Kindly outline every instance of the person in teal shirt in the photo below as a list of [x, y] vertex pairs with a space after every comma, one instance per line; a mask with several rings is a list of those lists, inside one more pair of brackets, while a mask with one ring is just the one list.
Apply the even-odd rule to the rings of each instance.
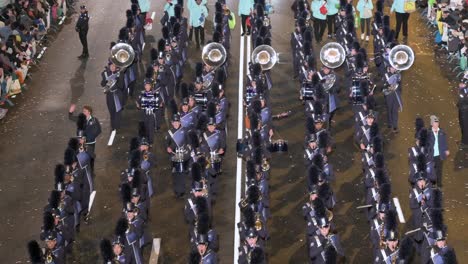
[[405, 12], [405, 7], [404, 9], [405, 1], [406, 0], [394, 0], [390, 10], [391, 12], [395, 12], [396, 17], [396, 21], [395, 38], [398, 39], [401, 28], [403, 28], [403, 37], [406, 38], [408, 37], [408, 22], [410, 14]]
[[314, 20], [313, 26], [314, 28], [314, 35], [317, 42], [317, 43], [321, 43], [322, 39], [325, 29], [327, 22], [327, 12], [323, 13], [319, 10], [323, 9], [322, 7], [326, 8], [327, 2], [324, 0], [313, 0], [311, 5], [312, 9], [312, 12]]
[[250, 27], [248, 27], [246, 26], [246, 22], [248, 18], [253, 10], [254, 6], [254, 0], [239, 0], [238, 11], [239, 16], [241, 16], [242, 26], [242, 32], [241, 36], [244, 36], [247, 32], [247, 35], [250, 35], [250, 31], [251, 31]]
[[339, 0], [327, 0], [327, 16], [328, 34], [328, 38], [332, 38], [335, 36], [336, 30], [336, 23], [335, 25], [336, 17], [338, 12], [338, 8], [340, 5], [340, 4]]
[[164, 7], [164, 11], [168, 13], [168, 18], [173, 17], [174, 15], [174, 10], [175, 4], [171, 3], [175, 0], [167, 0], [167, 2]]
[[192, 40], [193, 31], [195, 31], [195, 37], [197, 50], [200, 48], [200, 42], [204, 46], [205, 38], [204, 26], [207, 16], [208, 18], [208, 11], [206, 5], [202, 4], [202, 0], [196, 0], [194, 4], [189, 6], [190, 15], [189, 22], [189, 27], [190, 29], [189, 38], [191, 42]]
[[356, 7], [357, 11], [359, 11], [361, 28], [361, 40], [364, 40], [369, 41], [370, 33], [370, 24], [373, 13], [373, 5], [372, 0], [359, 0]]

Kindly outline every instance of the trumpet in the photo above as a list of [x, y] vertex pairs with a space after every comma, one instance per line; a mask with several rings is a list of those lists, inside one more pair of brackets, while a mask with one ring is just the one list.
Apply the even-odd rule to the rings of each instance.
[[256, 212], [258, 213], [255, 213], [255, 227], [256, 231], [260, 231], [262, 229], [263, 225], [260, 217], [260, 213]]
[[83, 152], [86, 151], [86, 147], [85, 143], [80, 143], [79, 146], [79, 152]]
[[46, 249], [46, 253], [45, 256], [46, 254], [45, 260], [46, 258], [46, 263], [52, 263], [53, 259], [53, 254], [51, 250], [50, 249]]
[[384, 223], [383, 221], [380, 227], [380, 244], [379, 242], [380, 249], [385, 249], [386, 247], [385, 239], [384, 228]]
[[149, 157], [147, 152], [146, 150], [143, 154], [143, 159], [144, 161], [148, 161]]

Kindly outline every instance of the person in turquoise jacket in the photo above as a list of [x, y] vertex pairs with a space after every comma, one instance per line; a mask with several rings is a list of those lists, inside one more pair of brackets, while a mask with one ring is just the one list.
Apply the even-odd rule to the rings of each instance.
[[167, 2], [164, 7], [164, 11], [168, 13], [168, 16], [169, 18], [174, 16], [175, 12], [174, 14], [174, 10], [175, 4], [172, 2], [176, 0], [167, 0]]
[[405, 12], [404, 3], [405, 5], [405, 0], [394, 0], [390, 10], [391, 12], [395, 12], [396, 17], [396, 21], [395, 38], [398, 39], [401, 28], [403, 27], [403, 37], [406, 38], [408, 37], [408, 21], [410, 14]]
[[361, 40], [364, 40], [369, 41], [370, 33], [371, 30], [370, 25], [371, 20], [373, 13], [373, 5], [372, 0], [359, 0], [357, 4], [356, 8], [359, 13], [360, 18], [361, 30]]
[[335, 36], [336, 30], [336, 25], [335, 23], [338, 10], [340, 4], [339, 0], [327, 0], [327, 16], [328, 34], [328, 38], [332, 38]]
[[150, 1], [148, 0], [138, 0], [138, 2], [141, 12], [142, 15], [146, 16], [146, 13], [149, 12], [150, 6]]
[[207, 16], [208, 18], [208, 11], [206, 5], [202, 4], [202, 0], [196, 0], [194, 5], [189, 5], [190, 18], [189, 19], [189, 25], [190, 31], [189, 36], [189, 40], [192, 41], [193, 30], [195, 33], [195, 37], [197, 50], [200, 48], [200, 42], [204, 46], [205, 38], [204, 26]]
[[315, 38], [318, 44], [319, 43], [323, 40], [322, 39], [325, 29], [327, 22], [327, 9], [324, 13], [322, 9], [326, 9], [327, 2], [328, 1], [322, 0], [313, 0], [311, 5], [314, 22], [313, 25]]
[[242, 25], [242, 32], [241, 36], [243, 36], [247, 33], [249, 36], [251, 31], [250, 27], [246, 27], [246, 22], [254, 8], [254, 0], [239, 0], [238, 11], [239, 16], [241, 17]]

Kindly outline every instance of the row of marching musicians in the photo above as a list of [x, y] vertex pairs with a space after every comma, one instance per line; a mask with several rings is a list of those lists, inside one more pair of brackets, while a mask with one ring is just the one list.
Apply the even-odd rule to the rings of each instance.
[[[443, 216], [443, 208], [442, 189], [435, 187], [437, 180], [434, 168], [433, 154], [434, 150], [431, 141], [431, 134], [432, 128], [425, 128], [424, 119], [417, 117], [415, 123], [415, 145], [408, 149], [409, 176], [408, 181], [411, 187], [410, 192], [410, 207], [412, 211], [412, 224], [413, 230], [406, 232], [412, 238], [416, 253], [421, 257], [421, 263], [443, 263], [447, 264], [457, 263], [455, 252], [447, 243], [447, 227], [444, 223]], [[436, 116], [431, 116], [431, 127], [439, 122]]]
[[297, 1], [293, 9], [297, 9], [296, 15], [295, 30], [291, 36], [291, 43], [295, 76], [300, 81], [299, 99], [303, 102], [306, 121], [306, 130], [304, 144], [304, 161], [307, 173], [307, 184], [308, 198], [302, 209], [303, 216], [306, 222], [306, 239], [309, 263], [336, 263], [339, 259], [344, 258], [344, 251], [341, 245], [340, 239], [333, 221], [333, 210], [336, 203], [336, 198], [332, 189], [331, 184], [335, 177], [332, 164], [328, 163], [328, 157], [332, 151], [331, 125], [333, 116], [339, 105], [337, 95], [339, 86], [335, 84], [336, 76], [333, 71], [334, 66], [324, 63], [322, 68], [317, 72], [312, 42], [313, 31], [310, 13], [306, 10], [304, 1]]
[[86, 225], [89, 220], [89, 215], [96, 193], [94, 186], [94, 176], [92, 163], [94, 150], [94, 140], [101, 132], [101, 128], [98, 120], [92, 116], [92, 107], [85, 106], [82, 113], [77, 117], [77, 133], [75, 137], [70, 138], [66, 149], [64, 155], [63, 163], [57, 164], [54, 173], [54, 187], [49, 196], [48, 204], [44, 207], [43, 218], [43, 223], [40, 235], [40, 239], [46, 243], [43, 249], [36, 240], [28, 242], [28, 247], [31, 263], [50, 263], [61, 264], [66, 262], [66, 254], [71, 252], [76, 236], [80, 231], [80, 224], [83, 218]]
[[267, 263], [265, 248], [266, 241], [270, 239], [267, 227], [267, 221], [270, 217], [269, 185], [271, 152], [287, 152], [287, 142], [283, 140], [273, 140], [273, 120], [287, 116], [288, 112], [273, 116], [270, 94], [270, 90], [273, 86], [270, 71], [276, 63], [276, 53], [271, 46], [271, 30], [270, 19], [266, 10], [265, 1], [256, 1], [250, 20], [252, 25], [247, 34], [251, 34], [251, 40], [254, 48], [248, 70], [246, 86], [244, 90], [243, 100], [245, 124], [246, 128], [243, 138], [237, 141], [237, 154], [246, 162], [245, 179], [245, 192], [242, 196], [239, 206], [242, 214], [241, 222], [237, 223], [240, 241], [238, 263], [250, 263], [254, 264]]
[[[222, 160], [226, 150], [227, 116], [229, 109], [229, 103], [225, 95], [225, 84], [228, 74], [228, 64], [230, 41], [230, 36], [227, 7], [222, 1], [217, 1], [215, 5], [214, 26], [212, 39], [203, 47], [202, 56], [202, 62], [195, 64], [195, 79], [191, 84], [182, 83], [178, 86], [180, 94], [179, 100], [172, 99], [165, 101], [170, 113], [170, 127], [165, 137], [165, 150], [171, 159], [173, 189], [175, 196], [181, 199], [185, 199], [184, 216], [189, 228], [189, 237], [191, 248], [188, 263], [218, 263], [218, 236], [213, 226], [212, 207], [219, 189], [218, 184], [222, 174]], [[186, 185], [187, 178], [192, 178], [188, 194]]]
[[[172, 23], [162, 27], [162, 37], [158, 42], [158, 49], [151, 49], [150, 65], [147, 69], [142, 89], [135, 98], [137, 107], [141, 113], [141, 120], [138, 126], [138, 136], [130, 140], [128, 156], [128, 166], [121, 174], [119, 188], [122, 205], [122, 217], [117, 220], [112, 240], [102, 239], [100, 246], [104, 263], [132, 263], [139, 264], [144, 262], [142, 252], [144, 247], [150, 244], [152, 240], [148, 229], [151, 198], [155, 195], [152, 176], [155, 165], [155, 156], [151, 151], [154, 139], [154, 134], [161, 128], [164, 111], [165, 103], [173, 99], [175, 92], [176, 86], [182, 77], [182, 68], [186, 60], [187, 30], [187, 22], [180, 12]], [[128, 18], [126, 27], [120, 30], [118, 43], [111, 45], [111, 56], [108, 65], [102, 74], [102, 86], [106, 95], [106, 99], [111, 116], [111, 126], [113, 130], [120, 128], [120, 116], [128, 95], [133, 97], [134, 87], [128, 85], [137, 79], [135, 70], [129, 77], [126, 73], [132, 70], [134, 65], [141, 60], [141, 54], [144, 47], [139, 42], [135, 43], [135, 38], [132, 20]]]

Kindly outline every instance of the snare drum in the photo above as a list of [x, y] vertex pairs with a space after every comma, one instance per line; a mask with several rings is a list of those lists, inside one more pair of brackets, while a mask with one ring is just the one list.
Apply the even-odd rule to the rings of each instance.
[[217, 174], [221, 172], [222, 159], [220, 157], [216, 157], [211, 160], [211, 167]]
[[187, 164], [184, 160], [182, 155], [179, 155], [175, 154], [171, 159], [172, 163], [172, 171], [178, 173], [182, 173], [187, 171]]
[[270, 143], [270, 152], [287, 152], [288, 150], [288, 142], [284, 140], [275, 140]]

